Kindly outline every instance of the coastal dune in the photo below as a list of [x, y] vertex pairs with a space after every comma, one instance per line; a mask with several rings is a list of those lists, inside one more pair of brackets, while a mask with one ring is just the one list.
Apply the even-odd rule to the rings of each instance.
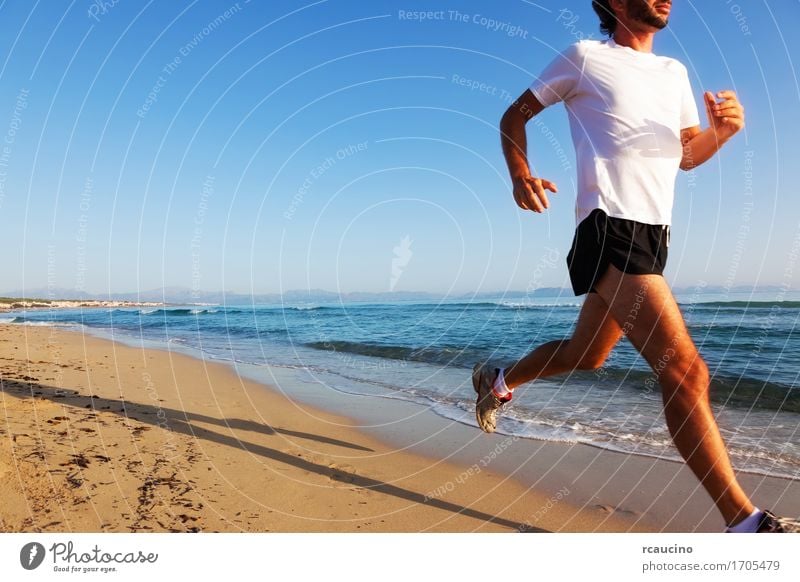
[[354, 428], [349, 419], [306, 406], [269, 387], [243, 379], [230, 367], [167, 351], [131, 347], [76, 332], [46, 326], [0, 325], [0, 403], [3, 413], [0, 431], [0, 531], [101, 532], [346, 532], [369, 531], [416, 532], [560, 531], [569, 522], [568, 531], [623, 531], [648, 529], [627, 516], [615, 517], [603, 508], [574, 508], [558, 494], [537, 491], [501, 473], [405, 451]]

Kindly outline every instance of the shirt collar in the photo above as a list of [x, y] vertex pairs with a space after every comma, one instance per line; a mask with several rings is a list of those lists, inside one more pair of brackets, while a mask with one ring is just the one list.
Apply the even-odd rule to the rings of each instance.
[[638, 51], [630, 47], [617, 44], [613, 38], [614, 37], [609, 37], [607, 41], [607, 45], [611, 48], [617, 48], [625, 50], [634, 53], [638, 55], [655, 56], [653, 52], [647, 53], [640, 51]]

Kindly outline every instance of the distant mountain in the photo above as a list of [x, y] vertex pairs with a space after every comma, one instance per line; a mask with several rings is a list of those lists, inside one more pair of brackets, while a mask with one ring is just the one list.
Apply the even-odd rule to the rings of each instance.
[[0, 293], [3, 297], [24, 298], [31, 298], [51, 300], [61, 299], [70, 300], [86, 300], [95, 299], [96, 297], [88, 293], [75, 291], [74, 289], [58, 288], [34, 288], [36, 289], [14, 290]]
[[673, 292], [687, 295], [697, 293], [698, 290], [705, 294], [720, 294], [724, 293], [739, 294], [759, 293], [786, 292], [796, 292], [796, 290], [787, 290], [778, 285], [739, 285], [728, 288], [721, 285], [707, 285], [702, 287], [696, 286], [673, 287]]
[[[440, 293], [403, 291], [387, 292], [348, 292], [340, 293], [321, 289], [299, 290], [290, 290], [283, 293], [261, 293], [253, 295], [228, 291], [194, 291], [190, 288], [174, 286], [137, 292], [94, 294], [62, 288], [43, 288], [11, 291], [0, 294], [5, 297], [47, 299], [117, 301], [162, 302], [177, 304], [216, 304], [241, 305], [253, 304], [363, 302], [400, 302], [439, 301], [443, 300], [471, 302], [501, 298], [506, 301], [523, 301], [535, 298], [560, 297], [573, 297], [572, 289], [553, 287], [540, 288], [530, 291], [504, 291], [444, 295]], [[738, 286], [727, 289], [721, 286], [707, 285], [701, 289], [701, 294], [727, 293], [778, 293], [784, 289], [779, 286]], [[688, 295], [698, 293], [698, 287], [674, 287], [675, 294]]]
[[531, 292], [519, 291], [453, 294], [446, 296], [440, 293], [400, 291], [390, 292], [351, 292], [339, 293], [321, 289], [299, 290], [289, 290], [282, 294], [276, 293], [245, 294], [227, 291], [205, 291], [197, 292], [185, 287], [167, 287], [137, 292], [95, 294], [63, 288], [40, 288], [8, 291], [0, 294], [9, 297], [48, 299], [101, 300], [122, 301], [159, 302], [182, 304], [208, 303], [215, 304], [287, 303], [374, 302], [430, 301], [453, 300], [473, 301], [501, 296], [508, 300], [512, 301], [535, 297], [553, 297], [566, 294], [572, 294], [570, 290], [558, 288], [540, 288]]

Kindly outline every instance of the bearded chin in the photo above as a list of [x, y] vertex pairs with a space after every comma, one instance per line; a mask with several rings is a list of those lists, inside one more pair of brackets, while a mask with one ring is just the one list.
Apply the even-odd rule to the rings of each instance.
[[668, 25], [668, 18], [661, 18], [647, 2], [646, 0], [635, 0], [632, 4], [629, 14], [635, 20], [661, 30]]
[[665, 28], [668, 24], [668, 19], [664, 19], [655, 16], [645, 20], [646, 23], [660, 30]]

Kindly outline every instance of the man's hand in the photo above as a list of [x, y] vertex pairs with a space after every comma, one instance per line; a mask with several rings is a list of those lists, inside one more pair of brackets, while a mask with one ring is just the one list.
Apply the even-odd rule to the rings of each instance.
[[719, 140], [727, 140], [744, 127], [744, 108], [739, 102], [735, 92], [731, 91], [722, 91], [716, 94], [722, 101], [718, 103], [713, 94], [709, 91], [705, 91], [704, 98], [710, 127]]
[[549, 207], [549, 201], [547, 196], [545, 190], [549, 190], [554, 193], [558, 192], [555, 184], [547, 180], [536, 178], [529, 176], [521, 176], [512, 178], [513, 190], [513, 194], [517, 205], [524, 210], [531, 210], [535, 212], [540, 213]]
[[744, 127], [744, 109], [733, 91], [720, 91], [716, 96], [723, 101], [718, 103], [711, 92], [705, 91], [704, 98], [710, 128], [701, 131], [700, 125], [682, 129], [680, 135], [683, 151], [680, 168], [684, 170], [689, 170], [703, 164], [709, 159], [735, 134]]

